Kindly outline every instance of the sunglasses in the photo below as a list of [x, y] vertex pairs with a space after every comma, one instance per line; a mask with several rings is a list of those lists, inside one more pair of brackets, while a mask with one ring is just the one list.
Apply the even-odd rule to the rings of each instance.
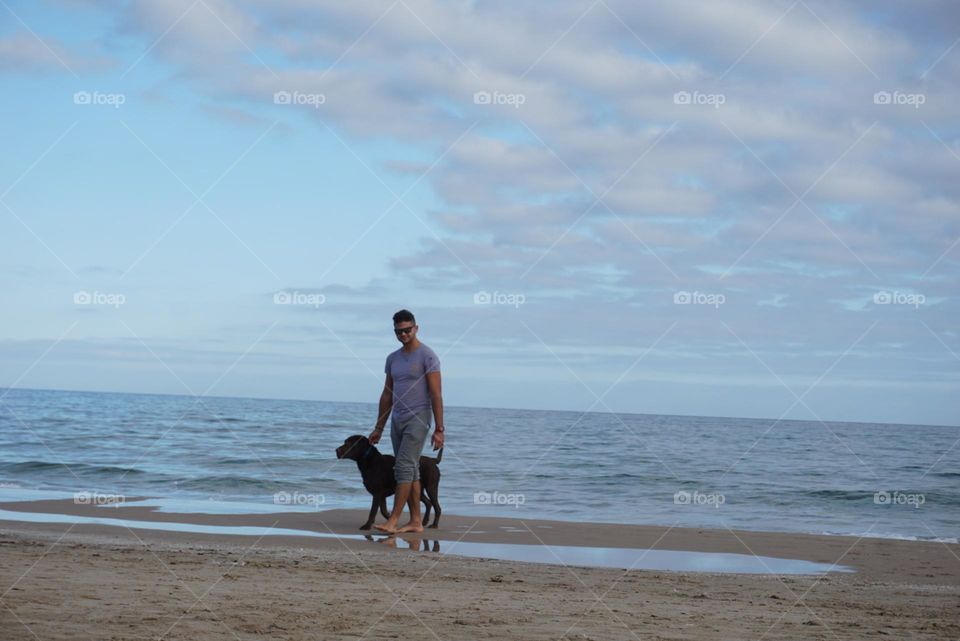
[[397, 336], [409, 334], [412, 332], [415, 327], [416, 326], [412, 326], [411, 327], [395, 329], [394, 328], [394, 332]]

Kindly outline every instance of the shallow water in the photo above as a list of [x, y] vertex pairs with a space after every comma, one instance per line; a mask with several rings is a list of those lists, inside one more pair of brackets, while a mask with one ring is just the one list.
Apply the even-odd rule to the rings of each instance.
[[[807, 561], [737, 554], [619, 548], [532, 545], [426, 540], [426, 551], [468, 557], [576, 566], [647, 570], [751, 574], [819, 574], [833, 571], [850, 572], [851, 568]], [[12, 511], [0, 509], [0, 520], [9, 520], [39, 523], [60, 523], [93, 524], [140, 529], [206, 534], [258, 536], [301, 536], [329, 539], [360, 540], [376, 540], [373, 536], [355, 535], [341, 535], [294, 529], [251, 526], [222, 526], [176, 522], [165, 522]]]

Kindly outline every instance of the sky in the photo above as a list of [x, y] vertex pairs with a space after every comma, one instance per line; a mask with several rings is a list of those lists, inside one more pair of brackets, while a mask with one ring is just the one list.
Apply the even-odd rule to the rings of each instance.
[[0, 387], [62, 389], [371, 402], [380, 396], [385, 355], [396, 348], [390, 316], [401, 307], [416, 313], [421, 339], [442, 358], [446, 405], [840, 421], [960, 425], [960, 180], [960, 6], [951, 0], [912, 2], [615, 0], [534, 2], [242, 0], [0, 0], [0, 301]]

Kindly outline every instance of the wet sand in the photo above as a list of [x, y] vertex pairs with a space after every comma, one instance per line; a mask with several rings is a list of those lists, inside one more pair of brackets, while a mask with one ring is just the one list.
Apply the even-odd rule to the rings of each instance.
[[[407, 638], [448, 639], [960, 639], [960, 545], [861, 538], [444, 515], [440, 528], [422, 536], [378, 542], [296, 536], [243, 536], [167, 532], [100, 525], [0, 521], [0, 628], [3, 639], [358, 639]], [[690, 573], [576, 567], [469, 558], [435, 553], [456, 541], [593, 546], [753, 554], [850, 566], [855, 573], [797, 576]], [[103, 508], [60, 501], [0, 503], [0, 509], [142, 520], [273, 527], [355, 535], [366, 513], [345, 510], [299, 513], [236, 515], [159, 513], [144, 507]]]

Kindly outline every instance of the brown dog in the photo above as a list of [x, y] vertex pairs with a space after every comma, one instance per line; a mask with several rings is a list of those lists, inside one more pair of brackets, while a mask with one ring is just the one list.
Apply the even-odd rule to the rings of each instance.
[[[389, 518], [385, 498], [394, 494], [396, 489], [396, 483], [394, 475], [394, 456], [381, 454], [376, 447], [372, 445], [367, 437], [360, 435], [354, 435], [347, 438], [341, 446], [336, 449], [337, 459], [347, 458], [355, 461], [362, 476], [364, 486], [373, 497], [368, 519], [359, 529], [364, 530], [370, 529], [375, 520], [378, 507], [385, 518]], [[438, 465], [441, 461], [443, 448], [439, 449], [436, 459], [424, 456], [420, 458], [421, 501], [426, 505], [422, 525], [427, 526], [432, 508], [435, 514], [430, 528], [438, 527], [441, 510], [438, 498], [439, 483], [441, 474]]]

